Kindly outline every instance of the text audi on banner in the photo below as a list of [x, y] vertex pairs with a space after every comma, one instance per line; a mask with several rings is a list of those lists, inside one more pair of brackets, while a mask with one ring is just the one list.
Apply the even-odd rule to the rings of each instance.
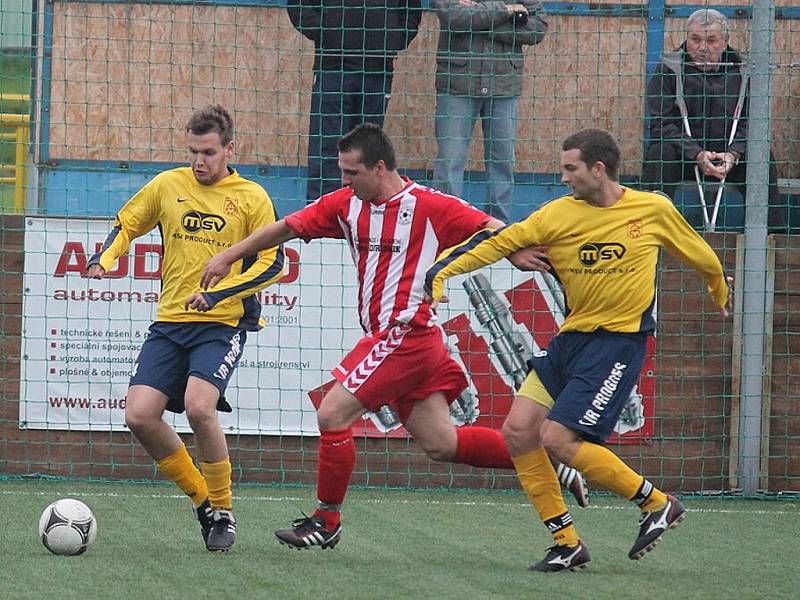
[[[154, 316], [160, 293], [161, 242], [156, 233], [137, 239], [104, 281], [84, 278], [86, 262], [98, 248], [112, 224], [107, 220], [26, 218], [20, 417], [21, 428], [68, 430], [124, 430], [124, 408], [129, 374]], [[329, 372], [362, 335], [357, 319], [357, 288], [350, 254], [345, 244], [334, 239], [304, 244], [298, 241], [286, 246], [289, 270], [283, 281], [259, 293], [266, 328], [249, 336], [242, 359], [225, 395], [235, 410], [219, 416], [228, 433], [278, 435], [318, 435], [315, 410], [333, 380]], [[450, 408], [455, 424], [476, 423], [499, 429], [509, 409], [515, 387], [524, 379], [528, 357], [544, 348], [563, 320], [564, 302], [554, 281], [547, 275], [522, 273], [505, 263], [449, 282], [449, 303], [440, 305], [439, 318], [454, 356], [468, 372], [469, 387]], [[651, 339], [639, 384], [631, 395], [611, 441], [642, 443], [652, 438], [654, 343]], [[370, 413], [354, 430], [361, 435], [406, 436], [390, 406], [375, 414]], [[166, 414], [178, 431], [190, 431], [184, 416]]]

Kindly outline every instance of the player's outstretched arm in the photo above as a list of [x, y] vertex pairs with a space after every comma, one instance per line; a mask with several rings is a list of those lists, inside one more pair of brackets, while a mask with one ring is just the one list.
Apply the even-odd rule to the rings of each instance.
[[263, 250], [277, 246], [298, 236], [286, 223], [284, 219], [275, 222], [254, 231], [251, 235], [210, 259], [205, 266], [201, 275], [200, 286], [204, 290], [214, 286], [229, 273], [232, 265], [246, 256], [251, 256]]
[[[545, 272], [551, 269], [549, 262], [548, 247], [544, 245], [535, 245], [522, 248], [508, 255], [507, 258], [511, 264], [521, 271], [536, 271]], [[485, 228], [492, 230], [496, 230], [505, 227], [505, 223], [497, 218], [493, 218], [486, 223]]]
[[424, 291], [432, 300], [439, 300], [444, 294], [444, 284], [446, 280], [456, 275], [467, 273], [496, 262], [522, 249], [536, 244], [536, 240], [529, 235], [526, 220], [511, 225], [496, 231], [485, 229], [480, 231], [460, 244], [444, 250], [437, 258], [433, 265], [427, 269]]

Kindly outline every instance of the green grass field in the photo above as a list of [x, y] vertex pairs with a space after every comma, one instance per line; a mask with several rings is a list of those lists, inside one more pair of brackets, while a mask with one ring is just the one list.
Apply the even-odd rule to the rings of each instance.
[[[484, 598], [705, 599], [800, 598], [798, 523], [800, 505], [790, 502], [687, 498], [688, 518], [640, 562], [628, 560], [627, 551], [637, 529], [636, 508], [608, 496], [593, 496], [591, 508], [569, 507], [594, 558], [588, 569], [577, 573], [540, 574], [527, 571], [527, 565], [541, 558], [550, 539], [520, 493], [484, 492], [352, 490], [345, 505], [343, 540], [335, 550], [293, 551], [277, 543], [271, 532], [313, 507], [314, 490], [306, 487], [237, 487], [235, 503], [239, 537], [234, 550], [226, 554], [207, 553], [187, 501], [170, 484], [136, 484], [0, 480], [0, 497], [5, 508], [0, 525], [0, 555], [3, 559], [0, 597], [10, 600], [29, 598], [87, 599], [104, 598], [161, 600], [195, 598], [233, 599], [256, 598], [434, 598], [438, 600]], [[94, 510], [100, 527], [96, 543], [81, 557], [61, 557], [50, 554], [36, 537], [39, 514], [50, 501], [66, 496], [80, 498]]]

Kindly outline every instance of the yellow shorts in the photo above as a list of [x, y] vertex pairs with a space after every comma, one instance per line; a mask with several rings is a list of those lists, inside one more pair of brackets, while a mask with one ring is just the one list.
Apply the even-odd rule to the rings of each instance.
[[528, 398], [538, 403], [548, 409], [552, 408], [554, 404], [554, 400], [544, 386], [535, 370], [531, 369], [525, 380], [517, 391], [516, 395]]

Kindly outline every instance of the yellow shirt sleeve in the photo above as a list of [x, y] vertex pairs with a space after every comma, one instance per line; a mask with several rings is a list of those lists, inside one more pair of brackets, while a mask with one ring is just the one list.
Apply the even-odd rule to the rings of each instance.
[[[209, 305], [213, 306], [222, 301], [229, 302], [240, 300], [253, 294], [280, 280], [286, 273], [286, 261], [283, 246], [278, 246], [260, 252], [254, 262], [252, 257], [242, 259], [241, 272], [235, 274], [237, 270], [232, 270], [233, 274], [219, 282], [215, 287], [209, 289], [205, 294]], [[250, 217], [248, 221], [248, 229], [242, 239], [261, 227], [276, 222], [276, 214], [270, 198], [265, 192], [262, 197], [257, 197]]]
[[671, 254], [688, 264], [698, 272], [706, 283], [706, 288], [716, 305], [720, 308], [724, 307], [728, 300], [729, 288], [722, 264], [714, 251], [709, 245], [685, 220], [671, 202], [667, 202], [667, 208], [663, 211], [664, 219], [663, 235], [661, 241], [666, 250]]
[[470, 272], [494, 263], [522, 248], [541, 243], [538, 239], [541, 235], [539, 231], [540, 214], [537, 210], [524, 220], [493, 231], [488, 229], [481, 230], [462, 243], [443, 251], [426, 273], [426, 292], [435, 300], [439, 300], [444, 294], [444, 282], [454, 276]]
[[99, 264], [106, 272], [111, 271], [119, 258], [127, 253], [133, 240], [147, 233], [155, 227], [160, 217], [159, 186], [159, 175], [149, 182], [128, 200], [118, 212], [112, 229], [107, 237], [99, 254], [92, 258], [90, 264]]
[[623, 193], [618, 202], [608, 207], [595, 206], [571, 196], [565, 196], [546, 203], [523, 221], [508, 226], [496, 232], [482, 231], [459, 245], [444, 251], [426, 273], [426, 291], [435, 301], [443, 297], [446, 279], [492, 264], [522, 248], [534, 245], [546, 245], [552, 274], [564, 289], [566, 309], [561, 331], [593, 332], [599, 329], [622, 333], [653, 332], [656, 326], [654, 310], [659, 252], [662, 247], [700, 273], [716, 305], [724, 307], [728, 297], [728, 287], [722, 266], [714, 251], [698, 233], [694, 231], [668, 199], [656, 194], [623, 188]]

